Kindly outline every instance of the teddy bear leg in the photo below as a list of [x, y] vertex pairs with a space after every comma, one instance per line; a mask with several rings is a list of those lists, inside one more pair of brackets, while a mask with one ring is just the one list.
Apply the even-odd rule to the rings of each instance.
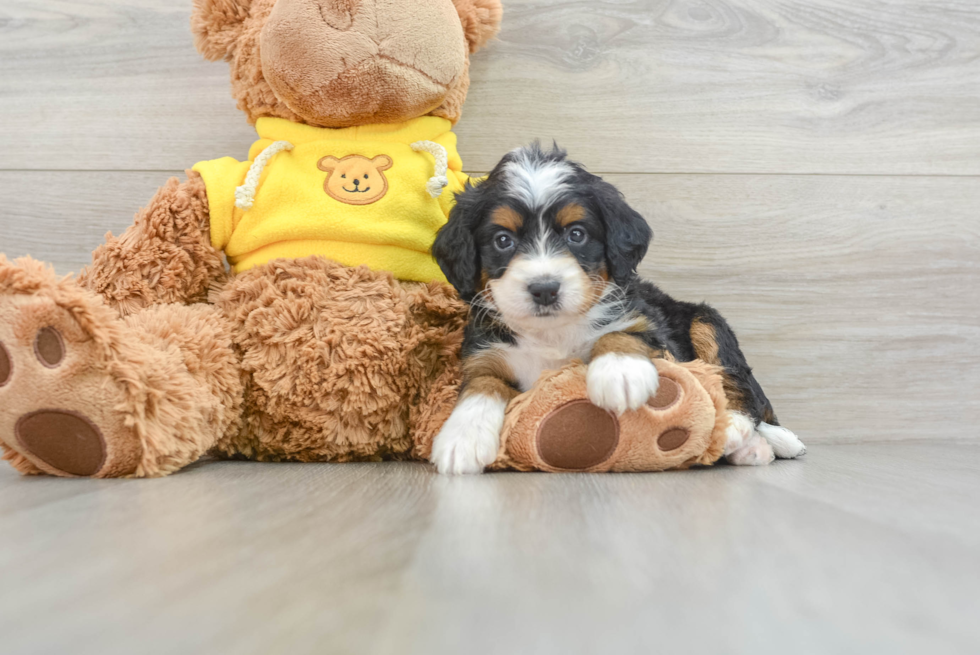
[[94, 251], [92, 264], [79, 274], [79, 284], [102, 296], [106, 302], [124, 316], [154, 304], [178, 303], [183, 304], [207, 301], [208, 290], [227, 279], [221, 253], [211, 246], [208, 200], [203, 179], [196, 171], [188, 171], [185, 183], [173, 178], [160, 188], [148, 205], [137, 214], [133, 224], [120, 236], [108, 235], [107, 241]]
[[701, 364], [681, 365], [663, 360], [655, 360], [660, 379], [657, 392], [643, 407], [617, 415], [590, 403], [584, 366], [578, 365], [547, 374], [531, 390], [511, 402], [502, 435], [502, 453], [493, 468], [513, 467], [524, 470], [569, 471], [654, 471], [714, 463], [723, 453], [727, 415], [721, 379], [714, 370]]
[[123, 320], [99, 298], [70, 279], [59, 279], [50, 268], [28, 258], [10, 262], [0, 254], [0, 437], [7, 461], [22, 473], [80, 477], [141, 477], [167, 474], [200, 457], [223, 433], [236, 428], [240, 415], [241, 383], [228, 329], [219, 314], [210, 306], [159, 305]]
[[[235, 275], [213, 301], [230, 323], [236, 348], [242, 355], [242, 370], [250, 377], [245, 394], [245, 429], [216, 445], [216, 453], [273, 461], [345, 461], [408, 457], [413, 445], [409, 432], [410, 408], [421, 401], [431, 378], [438, 377], [440, 356], [452, 357], [452, 328], [420, 319], [419, 312], [430, 312], [417, 304], [409, 290], [389, 273], [373, 271], [364, 266], [353, 268], [320, 257], [274, 260]], [[457, 313], [454, 325], [461, 329], [464, 313]]]

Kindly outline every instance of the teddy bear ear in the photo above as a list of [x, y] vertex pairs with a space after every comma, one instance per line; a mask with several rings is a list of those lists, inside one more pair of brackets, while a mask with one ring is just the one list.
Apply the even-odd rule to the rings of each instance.
[[380, 155], [372, 159], [372, 163], [378, 172], [384, 171], [390, 169], [393, 165], [392, 159], [386, 155]]
[[237, 40], [243, 32], [244, 21], [248, 18], [253, 0], [194, 0], [191, 21], [191, 29], [194, 36], [196, 49], [207, 59], [213, 61], [230, 58], [234, 51]]
[[499, 31], [503, 12], [500, 0], [453, 0], [461, 21], [470, 52], [474, 53]]
[[320, 170], [326, 172], [331, 172], [336, 169], [337, 166], [341, 161], [335, 157], [331, 156], [325, 156], [319, 160], [317, 165]]

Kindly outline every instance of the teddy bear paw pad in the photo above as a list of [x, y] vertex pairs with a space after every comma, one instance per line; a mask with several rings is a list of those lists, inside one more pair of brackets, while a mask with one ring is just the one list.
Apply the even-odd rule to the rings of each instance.
[[661, 451], [666, 452], [678, 449], [686, 443], [690, 437], [690, 431], [680, 428], [674, 428], [664, 432], [657, 438], [657, 445]]
[[102, 469], [106, 458], [105, 442], [99, 429], [85, 416], [77, 412], [61, 410], [38, 410], [21, 416], [15, 427], [15, 435], [21, 447], [48, 465], [67, 474], [77, 476], [93, 476]]
[[674, 405], [680, 400], [681, 394], [680, 386], [673, 380], [667, 377], [661, 376], [656, 394], [648, 400], [647, 405], [654, 409], [662, 411], [668, 409]]
[[536, 437], [538, 454], [545, 464], [553, 468], [571, 471], [586, 470], [604, 463], [612, 457], [619, 443], [619, 424], [615, 416], [584, 399], [572, 401], [555, 409], [541, 421]]

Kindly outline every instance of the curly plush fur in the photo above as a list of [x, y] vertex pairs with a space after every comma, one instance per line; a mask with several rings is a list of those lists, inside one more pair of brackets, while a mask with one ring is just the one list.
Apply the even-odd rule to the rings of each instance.
[[[388, 273], [346, 267], [318, 257], [274, 261], [232, 278], [215, 296], [213, 304], [155, 304], [121, 317], [99, 296], [28, 257], [11, 263], [0, 255], [0, 311], [14, 320], [0, 325], [0, 341], [13, 355], [16, 372], [0, 392], [0, 433], [12, 434], [20, 416], [54, 405], [92, 418], [104, 437], [107, 462], [95, 475], [153, 477], [175, 471], [208, 453], [266, 461], [348, 461], [410, 456], [415, 446], [410, 429], [433, 397], [446, 396], [442, 385], [458, 376], [458, 355], [466, 309], [447, 285], [398, 282]], [[35, 359], [31, 343], [40, 328], [57, 329], [68, 352], [65, 365], [49, 373]], [[5, 458], [21, 472], [63, 474], [4, 437]]]
[[[29, 258], [12, 262], [0, 257], [0, 425], [0, 444], [6, 461], [25, 474], [153, 477], [171, 473], [209, 453], [269, 461], [346, 461], [413, 456], [420, 450], [412, 434], [432, 434], [432, 419], [453, 392], [466, 309], [449, 285], [399, 282], [389, 273], [347, 267], [318, 257], [273, 261], [230, 277], [210, 239], [209, 202], [201, 176], [189, 170], [186, 181], [169, 179], [121, 236], [109, 236], [77, 280], [56, 277], [51, 269]], [[275, 92], [259, 45], [275, 8], [284, 24], [310, 10], [339, 21], [360, 11], [369, 12], [368, 29], [403, 25], [401, 18], [421, 15], [412, 0], [382, 3], [377, 0], [195, 0], [192, 27], [198, 49], [208, 58], [230, 62], [233, 94], [251, 122], [266, 115], [324, 127], [338, 127], [350, 118], [327, 98], [311, 109], [309, 94], [293, 107]], [[457, 120], [468, 88], [468, 56], [495, 33], [500, 21], [500, 0], [447, 0], [427, 6], [434, 24], [416, 20], [414, 33], [394, 32], [391, 46], [433, 48], [428, 65], [458, 72], [434, 108], [426, 96], [401, 107], [412, 117], [430, 114]], [[308, 38], [284, 31], [288, 47], [276, 62], [303, 62], [302, 53], [313, 42], [319, 55], [343, 52], [347, 31], [330, 33], [328, 24]], [[426, 71], [395, 67], [356, 93], [384, 93], [387, 82]], [[377, 123], [389, 118], [380, 95], [351, 101], [378, 111], [363, 120]], [[45, 355], [37, 345], [43, 335], [56, 346], [56, 356]], [[459, 57], [455, 63], [446, 61], [445, 52]]]

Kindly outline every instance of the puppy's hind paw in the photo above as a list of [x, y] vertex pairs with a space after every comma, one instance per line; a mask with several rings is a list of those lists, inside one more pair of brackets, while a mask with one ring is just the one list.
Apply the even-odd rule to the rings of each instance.
[[792, 459], [800, 457], [806, 453], [806, 448], [802, 441], [791, 431], [780, 426], [776, 426], [761, 422], [756, 429], [757, 433], [763, 437], [771, 446], [776, 457], [782, 459]]
[[733, 465], [746, 466], [762, 466], [770, 464], [776, 458], [772, 448], [766, 440], [754, 433], [745, 444], [725, 456], [727, 461]]
[[771, 445], [755, 431], [754, 423], [750, 417], [740, 412], [731, 412], [731, 422], [726, 432], [727, 440], [724, 453], [726, 459], [730, 464], [737, 465], [753, 466], [768, 465], [776, 458]]

